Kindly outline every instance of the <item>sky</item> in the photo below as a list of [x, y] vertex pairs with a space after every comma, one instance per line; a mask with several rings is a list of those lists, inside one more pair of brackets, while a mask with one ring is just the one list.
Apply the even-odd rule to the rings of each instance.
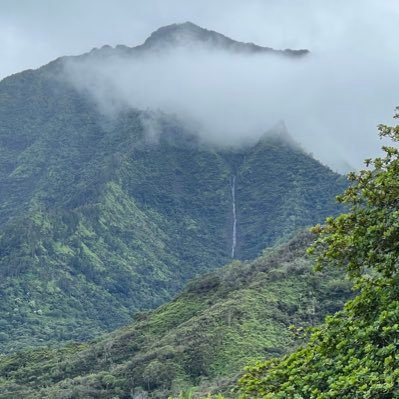
[[[144, 1], [126, 0], [71, 0], [67, 2], [51, 0], [0, 0], [0, 78], [30, 68], [36, 68], [60, 56], [80, 54], [105, 44], [134, 46], [143, 42], [148, 35], [158, 27], [177, 22], [191, 21], [207, 29], [213, 29], [237, 40], [280, 49], [289, 48], [308, 48], [312, 53], [312, 60], [293, 70], [285, 65], [265, 65], [258, 61], [250, 64], [240, 58], [231, 68], [229, 59], [212, 60], [207, 57], [201, 60], [208, 74], [217, 67], [229, 71], [218, 85], [210, 78], [188, 86], [182, 97], [185, 103], [190, 102], [199, 92], [203, 104], [208, 97], [214, 99], [210, 105], [193, 107], [187, 110], [187, 117], [198, 119], [210, 135], [233, 140], [238, 136], [252, 134], [249, 130], [264, 131], [279, 120], [284, 119], [291, 134], [319, 158], [331, 164], [342, 160], [357, 168], [362, 159], [376, 154], [380, 145], [376, 133], [376, 125], [381, 122], [391, 123], [394, 107], [399, 104], [399, 54], [397, 43], [399, 35], [399, 2], [395, 0], [206, 0], [148, 0]], [[141, 105], [160, 107], [163, 103], [147, 94], [152, 92], [150, 88], [138, 96]], [[245, 100], [232, 102], [231, 95], [223, 95], [234, 81]], [[161, 100], [165, 103], [177, 102], [169, 82], [163, 82], [164, 92], [168, 94]], [[240, 118], [231, 117], [227, 125], [222, 124], [224, 118], [216, 117], [227, 107]], [[250, 120], [248, 131], [238, 125], [241, 120]], [[174, 58], [167, 60], [171, 72], [177, 62]], [[158, 73], [154, 62], [147, 65], [152, 73]], [[193, 75], [187, 74], [186, 80], [199, 73], [191, 63]], [[189, 65], [185, 61], [180, 64], [180, 72]], [[119, 90], [122, 82], [113, 80], [113, 84]], [[181, 111], [181, 104], [167, 111]], [[230, 136], [225, 130], [234, 130], [232, 126], [239, 126]], [[131, 80], [131, 85], [138, 83]]]

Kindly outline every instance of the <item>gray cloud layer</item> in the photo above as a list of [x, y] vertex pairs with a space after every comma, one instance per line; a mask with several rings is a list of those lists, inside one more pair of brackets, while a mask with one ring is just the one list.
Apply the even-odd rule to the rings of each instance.
[[[223, 33], [235, 39], [278, 48], [309, 48], [313, 55], [304, 62], [292, 64], [279, 60], [222, 56], [212, 57], [202, 52], [186, 57], [180, 52], [163, 59], [162, 64], [153, 59], [147, 59], [145, 63], [113, 61], [103, 65], [86, 65], [87, 79], [80, 84], [102, 75], [103, 83], [93, 95], [101, 100], [101, 90], [111, 90], [120, 101], [142, 108], [155, 107], [178, 113], [199, 123], [204, 134], [214, 140], [229, 142], [239, 140], [244, 136], [258, 136], [279, 120], [284, 119], [292, 135], [317, 156], [331, 164], [341, 158], [358, 167], [362, 159], [376, 153], [380, 144], [376, 138], [375, 125], [380, 122], [389, 121], [399, 96], [399, 58], [396, 41], [399, 31], [399, 3], [395, 0], [338, 0], [332, 1], [306, 0], [294, 2], [288, 0], [270, 1], [205, 0], [200, 2], [177, 0], [129, 1], [125, 0], [56, 2], [52, 1], [3, 0], [0, 18], [0, 55], [3, 61], [0, 68], [0, 77], [24, 68], [38, 66], [60, 55], [84, 52], [95, 46], [123, 44], [134, 45], [141, 43], [150, 32], [163, 25], [188, 20]], [[94, 76], [87, 72], [93, 68], [97, 71]]]

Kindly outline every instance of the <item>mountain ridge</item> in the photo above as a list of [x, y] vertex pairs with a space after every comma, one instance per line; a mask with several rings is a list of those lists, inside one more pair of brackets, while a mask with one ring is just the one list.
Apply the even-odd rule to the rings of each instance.
[[307, 49], [289, 49], [278, 50], [271, 47], [260, 46], [251, 42], [243, 42], [235, 40], [216, 31], [203, 28], [189, 21], [182, 23], [175, 23], [158, 28], [147, 37], [142, 44], [131, 46], [119, 44], [114, 46], [106, 45], [99, 47], [94, 47], [89, 51], [79, 55], [62, 56], [39, 68], [50, 66], [55, 69], [60, 68], [65, 61], [69, 59], [84, 59], [90, 57], [108, 57], [114, 55], [129, 55], [138, 56], [153, 51], [160, 51], [181, 48], [221, 50], [236, 54], [251, 55], [260, 55], [281, 56], [293, 59], [299, 59], [307, 56], [312, 53]]
[[[52, 64], [11, 76], [0, 82], [0, 292], [2, 296], [0, 312], [4, 319], [0, 350], [5, 352], [16, 351], [31, 345], [57, 344], [72, 340], [86, 340], [127, 323], [135, 312], [157, 307], [177, 293], [189, 279], [227, 263], [232, 257], [244, 260], [258, 256], [264, 248], [285, 239], [295, 231], [318, 222], [340, 210], [333, 198], [346, 184], [343, 178], [282, 138], [265, 137], [258, 144], [244, 148], [218, 148], [203, 143], [176, 117], [161, 113], [156, 115], [157, 135], [149, 137], [147, 122], [154, 116], [153, 112], [126, 108], [111, 118], [102, 113], [93, 99], [56, 75], [62, 72], [62, 59]], [[231, 185], [234, 175], [236, 210], [234, 218]], [[232, 252], [233, 236], [237, 238]]]
[[267, 53], [274, 54], [296, 56], [302, 56], [308, 54], [309, 50], [304, 49], [298, 50], [287, 49], [283, 50], [276, 50], [270, 47], [263, 47], [252, 43], [248, 43], [237, 41], [215, 31], [203, 28], [191, 22], [187, 22], [168, 25], [160, 28], [155, 31], [147, 38], [143, 44], [138, 46], [140, 48], [148, 48], [159, 47], [163, 45], [176, 46], [183, 46], [192, 44], [201, 43], [210, 47], [251, 54]]

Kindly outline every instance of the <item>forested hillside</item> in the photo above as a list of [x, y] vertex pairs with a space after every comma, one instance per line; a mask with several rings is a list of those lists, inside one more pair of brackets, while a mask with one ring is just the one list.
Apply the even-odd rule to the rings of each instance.
[[239, 385], [242, 398], [307, 398], [312, 399], [395, 398], [399, 397], [399, 360], [398, 356], [399, 342], [398, 260], [399, 256], [398, 244], [399, 152], [397, 144], [399, 140], [399, 126], [379, 125], [380, 136], [391, 139], [390, 145], [383, 146], [384, 156], [366, 160], [367, 169], [349, 175], [352, 184], [339, 199], [351, 209], [335, 218], [329, 218], [323, 226], [315, 226], [312, 231], [319, 235], [316, 242], [310, 249], [317, 254], [318, 267], [327, 270], [335, 266], [345, 270], [359, 291], [358, 296], [347, 302], [343, 310], [327, 318], [324, 324], [314, 330], [308, 343], [290, 355], [260, 363], [248, 368]]
[[[259, 255], [264, 247], [272, 245], [301, 228], [321, 221], [328, 215], [339, 212], [333, 198], [346, 184], [343, 178], [309, 156], [283, 135], [269, 133], [257, 144], [239, 148], [218, 148], [203, 143], [176, 118], [157, 112], [129, 109], [111, 117], [103, 114], [90, 98], [61, 79], [63, 58], [35, 71], [26, 71], [0, 81], [0, 309], [2, 320], [1, 351], [12, 351], [29, 346], [72, 340], [84, 340], [127, 323], [136, 311], [153, 308], [170, 299], [190, 278], [223, 265], [232, 258], [251, 259]], [[148, 135], [148, 122], [156, 119], [158, 131], [155, 136]], [[233, 193], [236, 211], [233, 216]]]
[[302, 340], [304, 328], [321, 322], [324, 316], [339, 310], [350, 294], [350, 286], [340, 272], [316, 273], [312, 271], [312, 261], [305, 256], [306, 247], [312, 240], [311, 235], [302, 233], [290, 242], [265, 252], [263, 256], [252, 262], [235, 261], [222, 269], [190, 282], [182, 294], [169, 303], [150, 313], [137, 315], [133, 324], [97, 340], [92, 343], [70, 345], [61, 349], [38, 349], [0, 358], [0, 398], [9, 399], [17, 397], [32, 398], [121, 398], [146, 397], [146, 391], [154, 398], [165, 398], [196, 385], [198, 394], [220, 390], [229, 391], [245, 365], [254, 361], [284, 354], [295, 348]]

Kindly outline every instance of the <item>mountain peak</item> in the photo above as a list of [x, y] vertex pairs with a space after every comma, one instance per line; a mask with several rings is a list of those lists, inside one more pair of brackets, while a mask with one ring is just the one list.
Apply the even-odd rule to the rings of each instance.
[[171, 44], [176, 45], [183, 45], [189, 43], [193, 41], [202, 41], [206, 36], [210, 37], [208, 33], [212, 33], [206, 30], [191, 22], [188, 21], [183, 23], [177, 24], [173, 24], [169, 25], [159, 28], [155, 31], [148, 37], [144, 43], [144, 46], [152, 47], [160, 45]]
[[215, 31], [203, 28], [187, 20], [186, 22], [173, 24], [162, 27], [153, 32], [145, 41], [141, 48], [161, 49], [169, 47], [192, 47], [200, 45], [210, 48], [220, 49], [232, 52], [243, 53], [273, 53], [294, 56], [299, 56], [307, 54], [309, 50], [277, 50], [267, 47], [260, 46], [253, 43], [246, 43], [237, 41]]

